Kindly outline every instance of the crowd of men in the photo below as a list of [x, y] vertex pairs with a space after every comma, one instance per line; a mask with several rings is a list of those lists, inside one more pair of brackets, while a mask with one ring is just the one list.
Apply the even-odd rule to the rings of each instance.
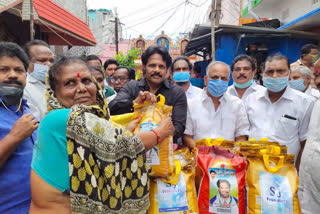
[[[288, 152], [295, 155], [296, 159], [295, 163], [298, 171], [308, 134], [309, 123], [315, 101], [319, 98], [320, 79], [319, 75], [320, 63], [317, 46], [311, 45], [306, 45], [302, 47], [299, 60], [291, 65], [288, 58], [280, 54], [269, 56], [262, 67], [263, 85], [258, 85], [254, 78], [257, 71], [257, 64], [249, 55], [238, 55], [230, 65], [220, 61], [213, 61], [208, 64], [204, 78], [204, 89], [191, 85], [191, 74], [196, 70], [188, 58], [184, 56], [180, 56], [172, 60], [166, 48], [159, 46], [151, 46], [142, 54], [143, 76], [140, 80], [135, 80], [135, 70], [121, 65], [114, 59], [110, 59], [102, 63], [99, 57], [92, 55], [86, 57], [87, 64], [93, 76], [99, 84], [108, 102], [111, 115], [115, 115], [133, 112], [133, 102], [138, 96], [140, 91], [146, 91], [156, 95], [161, 94], [165, 97], [165, 104], [173, 106], [172, 121], [175, 129], [173, 138], [175, 143], [182, 147], [187, 146], [193, 149], [196, 140], [206, 138], [222, 138], [233, 141], [245, 141], [252, 138], [256, 139], [267, 138], [271, 141], [275, 141], [287, 146]], [[6, 43], [0, 43], [0, 119], [0, 201], [0, 213], [27, 213], [29, 208], [31, 199], [30, 188], [30, 175], [33, 145], [37, 137], [37, 128], [39, 123], [45, 117], [47, 109], [46, 100], [46, 74], [49, 68], [54, 62], [54, 57], [47, 43], [39, 40], [32, 40], [25, 45], [24, 52], [17, 44], [14, 49]], [[233, 84], [229, 86], [230, 76], [233, 80]]]

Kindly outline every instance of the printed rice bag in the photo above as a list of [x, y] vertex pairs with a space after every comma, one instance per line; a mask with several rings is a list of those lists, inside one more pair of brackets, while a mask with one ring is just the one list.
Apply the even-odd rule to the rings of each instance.
[[246, 184], [247, 190], [247, 194], [248, 214], [267, 214], [271, 213], [284, 214], [300, 214], [300, 207], [297, 194], [298, 186], [298, 176], [294, 164], [294, 155], [288, 154], [282, 154], [279, 152], [272, 154], [266, 150], [262, 150], [261, 152], [254, 155], [249, 155], [247, 158], [248, 163], [247, 174], [247, 180]]
[[187, 147], [174, 152], [174, 155], [176, 166], [175, 176], [171, 180], [163, 179], [150, 179], [150, 190], [149, 194], [150, 200], [149, 214], [186, 214], [184, 213], [193, 214], [199, 214], [198, 207], [196, 190], [194, 184], [195, 166], [195, 162]]
[[245, 194], [244, 190], [245, 178], [246, 163], [244, 158], [231, 152], [228, 150], [220, 148], [217, 146], [210, 147], [204, 146], [200, 146], [198, 150], [197, 163], [201, 170], [201, 181], [198, 196], [199, 214], [209, 214], [213, 213], [218, 214], [245, 214]]
[[[151, 171], [149, 175], [155, 177], [159, 177], [168, 178], [173, 175], [174, 170], [173, 151], [173, 140], [171, 136], [161, 141], [158, 145], [157, 145], [151, 149], [146, 153], [147, 163], [150, 168], [151, 166]], [[160, 99], [159, 103], [154, 104], [150, 104], [149, 102], [139, 105], [134, 104], [134, 109], [135, 117], [142, 117], [140, 122], [134, 132], [134, 133], [138, 133], [148, 131], [153, 129], [157, 127], [159, 122], [164, 119], [170, 116], [172, 111], [172, 106], [168, 106], [164, 104], [165, 100], [164, 96], [158, 95]]]

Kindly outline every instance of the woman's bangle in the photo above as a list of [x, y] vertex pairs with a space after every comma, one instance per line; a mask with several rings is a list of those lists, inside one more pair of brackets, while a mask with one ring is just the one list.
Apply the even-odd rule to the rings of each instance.
[[151, 130], [149, 131], [151, 131], [156, 135], [157, 139], [157, 144], [156, 144], [157, 146], [160, 142], [160, 137], [158, 133], [158, 132], [153, 129]]

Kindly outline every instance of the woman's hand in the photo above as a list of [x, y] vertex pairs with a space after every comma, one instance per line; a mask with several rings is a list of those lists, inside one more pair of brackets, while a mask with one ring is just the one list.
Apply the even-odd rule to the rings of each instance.
[[156, 130], [159, 134], [160, 138], [160, 142], [164, 139], [168, 137], [173, 135], [174, 129], [173, 122], [172, 124], [172, 119], [173, 118], [169, 117], [162, 120], [158, 123], [158, 127], [155, 128], [155, 132]]
[[133, 101], [134, 105], [135, 103], [139, 104], [143, 104], [146, 101], [151, 101], [149, 102], [153, 104], [157, 102], [157, 99], [155, 95], [147, 91], [141, 92], [143, 91], [140, 91], [138, 97]]
[[126, 127], [130, 132], [133, 132], [138, 125], [141, 120], [142, 117], [139, 117], [129, 122]]

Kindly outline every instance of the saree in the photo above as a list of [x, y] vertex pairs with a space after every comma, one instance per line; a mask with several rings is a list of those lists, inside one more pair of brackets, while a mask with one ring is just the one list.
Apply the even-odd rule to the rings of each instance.
[[[72, 106], [69, 113], [66, 132], [68, 156], [70, 187], [70, 197], [72, 213], [146, 213], [149, 206], [149, 179], [144, 146], [139, 137], [133, 134], [122, 126], [113, 122], [110, 118], [108, 107], [100, 86], [94, 81], [97, 88], [96, 105], [89, 106], [80, 104]], [[64, 108], [58, 101], [54, 95], [54, 91], [51, 89], [47, 78], [47, 92], [46, 94], [48, 111]]]

